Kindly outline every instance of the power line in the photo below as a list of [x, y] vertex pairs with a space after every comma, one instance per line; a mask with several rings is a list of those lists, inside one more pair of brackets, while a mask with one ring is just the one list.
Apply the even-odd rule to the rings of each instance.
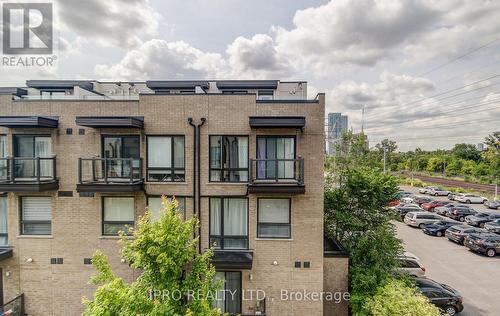
[[435, 71], [440, 69], [465, 57], [474, 53], [490, 45], [499, 40], [500, 40], [500, 37], [489, 42], [463, 54], [444, 63], [433, 68], [428, 71], [427, 71], [416, 76], [424, 76]]

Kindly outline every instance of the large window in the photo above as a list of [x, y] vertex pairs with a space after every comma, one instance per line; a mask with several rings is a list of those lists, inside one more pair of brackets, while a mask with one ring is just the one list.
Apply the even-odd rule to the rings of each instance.
[[103, 197], [103, 235], [118, 235], [120, 231], [130, 234], [129, 229], [134, 227], [135, 210], [133, 197]]
[[291, 226], [290, 222], [291, 210], [291, 200], [284, 198], [260, 198], [258, 201], [258, 222], [257, 235], [261, 238], [291, 238]]
[[185, 145], [184, 136], [148, 136], [147, 141], [147, 177], [148, 181], [163, 182], [170, 182], [185, 181]]
[[[14, 135], [14, 156], [20, 158], [15, 161], [15, 178], [35, 178], [37, 175], [37, 164], [35, 160], [30, 158], [34, 158], [38, 157], [43, 158], [52, 158], [52, 142], [50, 136], [28, 135]], [[40, 177], [53, 177], [53, 164], [52, 160], [40, 159]], [[27, 158], [29, 159], [21, 159], [23, 158]]]
[[21, 197], [21, 234], [26, 235], [51, 235], [51, 230], [52, 206], [52, 201], [51, 197]]
[[7, 202], [7, 198], [5, 197], [1, 197], [0, 195], [0, 246], [4, 246], [8, 245], [8, 217]]
[[230, 272], [224, 272], [220, 271], [215, 273], [214, 282], [218, 282], [222, 280], [223, 284], [222, 288], [217, 292], [216, 299], [214, 302], [214, 306], [220, 309], [223, 314], [227, 313], [230, 315], [237, 315], [241, 313], [242, 290], [241, 289], [241, 272], [234, 271]]
[[210, 136], [210, 181], [215, 182], [248, 182], [248, 136]]
[[[136, 179], [140, 173], [140, 137], [135, 135], [133, 136], [103, 136], [102, 149], [102, 154], [103, 158], [108, 158], [106, 163], [107, 177], [110, 178], [124, 178], [129, 179], [131, 171]], [[133, 158], [132, 161], [127, 158]]]
[[[160, 213], [163, 209], [162, 201], [161, 197], [148, 197], [148, 208], [150, 209], [151, 213], [151, 220], [154, 221], [158, 220], [160, 217]], [[182, 214], [182, 218], [185, 219], [185, 198], [183, 197], [175, 197], [176, 201], [178, 202], [179, 210]], [[171, 200], [171, 197], [167, 199]]]
[[248, 249], [248, 200], [245, 198], [210, 198], [210, 247], [214, 247], [216, 249]]
[[272, 136], [264, 136], [262, 137], [257, 137], [257, 159], [259, 160], [257, 164], [257, 179], [291, 179], [295, 178], [295, 136], [289, 136], [280, 137]]

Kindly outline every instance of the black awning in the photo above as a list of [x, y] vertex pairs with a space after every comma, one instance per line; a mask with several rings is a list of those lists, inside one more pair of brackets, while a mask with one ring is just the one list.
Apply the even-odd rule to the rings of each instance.
[[348, 255], [346, 251], [339, 241], [335, 239], [325, 235], [324, 238], [324, 257], [348, 257]]
[[252, 268], [253, 258], [253, 252], [246, 250], [215, 250], [212, 259], [212, 263], [217, 270], [229, 269], [248, 270]]
[[115, 116], [117, 117], [110, 117], [103, 116], [99, 117], [76, 117], [76, 124], [82, 126], [97, 128], [138, 128], [142, 129], [144, 126], [144, 118], [131, 116], [123, 117]]
[[0, 116], [0, 126], [12, 128], [58, 128], [58, 119], [54, 117], [32, 116]]
[[278, 80], [224, 80], [220, 81], [218, 80], [216, 84], [219, 89], [272, 89], [276, 89], [278, 85]]
[[303, 128], [305, 125], [305, 117], [301, 116], [253, 116], [249, 118], [249, 123], [252, 128]]
[[0, 261], [2, 261], [11, 258], [13, 256], [13, 252], [12, 248], [4, 247], [0, 247]]
[[181, 81], [183, 80], [175, 81], [176, 80], [170, 81], [165, 81], [159, 80], [161, 81], [147, 81], [146, 86], [152, 90], [177, 90], [190, 89], [194, 90], [197, 85], [203, 89], [209, 89], [209, 81]]

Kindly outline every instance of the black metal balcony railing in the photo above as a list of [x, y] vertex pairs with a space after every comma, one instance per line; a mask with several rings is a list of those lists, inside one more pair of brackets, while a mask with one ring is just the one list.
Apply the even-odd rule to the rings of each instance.
[[292, 184], [303, 185], [304, 181], [304, 159], [300, 157], [296, 159], [250, 159], [250, 185], [259, 183], [268, 184], [274, 183], [279, 184]]
[[20, 294], [10, 301], [6, 303], [2, 306], [0, 306], [0, 315], [21, 316], [25, 316], [24, 303], [24, 294]]
[[27, 158], [21, 157], [12, 157], [0, 158], [0, 183], [10, 183], [14, 184], [23, 183], [37, 183], [52, 182], [56, 181], [56, 156], [51, 157], [31, 157]]
[[141, 182], [143, 182], [142, 163], [143, 163], [141, 158], [102, 158], [96, 157], [94, 158], [79, 158], [78, 178], [79, 184], [91, 184], [96, 183], [105, 184], [116, 183], [131, 184]]

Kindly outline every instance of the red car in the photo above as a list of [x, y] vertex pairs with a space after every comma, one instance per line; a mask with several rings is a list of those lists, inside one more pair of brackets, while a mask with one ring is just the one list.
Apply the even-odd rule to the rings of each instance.
[[452, 202], [448, 201], [435, 201], [437, 200], [427, 203], [423, 203], [421, 206], [424, 210], [429, 211], [434, 211], [434, 208], [443, 206], [448, 204]]

